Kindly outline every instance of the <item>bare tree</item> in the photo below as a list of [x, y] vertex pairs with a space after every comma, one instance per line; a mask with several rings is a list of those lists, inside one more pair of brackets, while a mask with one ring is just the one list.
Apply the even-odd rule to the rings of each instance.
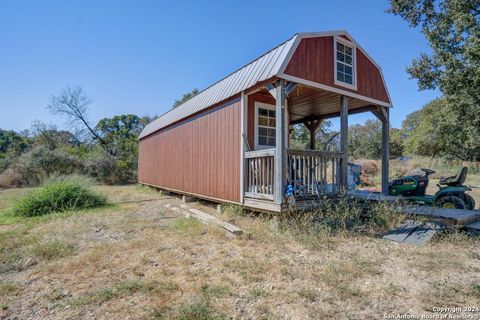
[[52, 96], [50, 103], [46, 108], [53, 114], [60, 115], [67, 119], [68, 124], [74, 125], [76, 124], [80, 124], [86, 128], [91, 133], [95, 140], [99, 141], [104, 150], [105, 150], [111, 154], [110, 150], [107, 148], [107, 144], [103, 138], [95, 131], [89, 123], [87, 116], [88, 110], [88, 106], [93, 102], [79, 85], [75, 87], [68, 87], [61, 92], [59, 96]]

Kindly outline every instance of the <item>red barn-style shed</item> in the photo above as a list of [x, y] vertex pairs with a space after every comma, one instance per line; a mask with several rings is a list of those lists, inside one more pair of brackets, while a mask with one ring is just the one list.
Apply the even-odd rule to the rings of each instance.
[[[220, 202], [236, 203], [254, 209], [278, 212], [288, 209], [285, 191], [287, 185], [292, 185], [297, 205], [313, 205], [311, 200], [320, 194], [335, 195], [346, 190], [348, 154], [348, 115], [363, 112], [373, 112], [382, 122], [382, 192], [388, 192], [388, 181], [389, 109], [392, 105], [380, 67], [356, 41], [345, 31], [299, 33], [275, 48], [207, 88], [191, 99], [161, 116], [146, 127], [139, 137], [139, 182], [166, 190]], [[340, 152], [316, 151], [315, 134], [322, 121], [334, 117], [341, 117]], [[290, 147], [290, 127], [296, 124], [304, 124], [310, 131], [310, 150], [295, 150]]]

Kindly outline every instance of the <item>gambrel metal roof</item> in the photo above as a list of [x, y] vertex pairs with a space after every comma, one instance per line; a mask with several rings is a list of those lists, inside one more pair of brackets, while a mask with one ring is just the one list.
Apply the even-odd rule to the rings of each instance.
[[[354, 41], [352, 37], [345, 31], [331, 31], [325, 32], [298, 33], [283, 43], [258, 58], [205, 89], [197, 95], [179, 106], [167, 112], [146, 126], [139, 136], [139, 140], [167, 126], [220, 102], [225, 100], [251, 87], [260, 82], [276, 76], [282, 78], [284, 70], [295, 50], [299, 42], [303, 38], [341, 35], [345, 35]], [[373, 60], [357, 43], [355, 43], [376, 66], [381, 70], [379, 66]]]

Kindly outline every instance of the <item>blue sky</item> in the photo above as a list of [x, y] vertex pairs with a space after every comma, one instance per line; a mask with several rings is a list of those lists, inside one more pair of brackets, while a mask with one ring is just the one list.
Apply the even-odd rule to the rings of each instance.
[[[169, 110], [174, 100], [195, 87], [202, 89], [292, 36], [296, 32], [346, 29], [381, 66], [394, 104], [391, 114], [392, 125], [398, 127], [406, 115], [440, 94], [435, 91], [418, 92], [415, 79], [410, 81], [405, 69], [413, 58], [430, 49], [419, 30], [409, 28], [400, 18], [384, 13], [388, 6], [388, 0], [348, 1], [125, 1], [48, 1], [0, 0], [0, 128], [20, 130], [29, 128], [34, 119], [63, 126], [63, 121], [49, 114], [45, 109], [51, 95], [59, 92], [66, 86], [81, 85], [95, 102], [91, 105], [90, 118], [94, 122], [104, 117], [128, 113], [143, 115], [161, 114]], [[351, 122], [362, 122], [372, 116], [368, 115], [351, 116]]]

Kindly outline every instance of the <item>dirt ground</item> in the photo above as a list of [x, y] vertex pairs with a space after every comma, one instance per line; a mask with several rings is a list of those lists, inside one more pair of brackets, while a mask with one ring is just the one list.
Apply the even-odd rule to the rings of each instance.
[[[480, 307], [480, 240], [454, 234], [437, 238], [422, 248], [387, 241], [378, 236], [347, 232], [333, 236], [303, 237], [277, 229], [275, 221], [260, 217], [239, 215], [235, 209], [227, 208], [221, 217], [244, 229], [244, 235], [234, 237], [217, 227], [203, 224], [166, 208], [164, 204], [179, 205], [181, 199], [171, 196], [163, 196], [145, 187], [128, 186], [124, 187], [99, 187], [115, 205], [103, 209], [51, 215], [40, 219], [23, 220], [5, 219], [6, 223], [0, 226], [0, 319], [280, 319], [384, 319], [386, 315], [411, 314], [433, 314], [434, 308], [457, 307]], [[21, 194], [22, 190], [0, 191], [0, 215], [5, 215], [13, 200]], [[199, 203], [190, 204], [212, 214], [216, 208]]]

